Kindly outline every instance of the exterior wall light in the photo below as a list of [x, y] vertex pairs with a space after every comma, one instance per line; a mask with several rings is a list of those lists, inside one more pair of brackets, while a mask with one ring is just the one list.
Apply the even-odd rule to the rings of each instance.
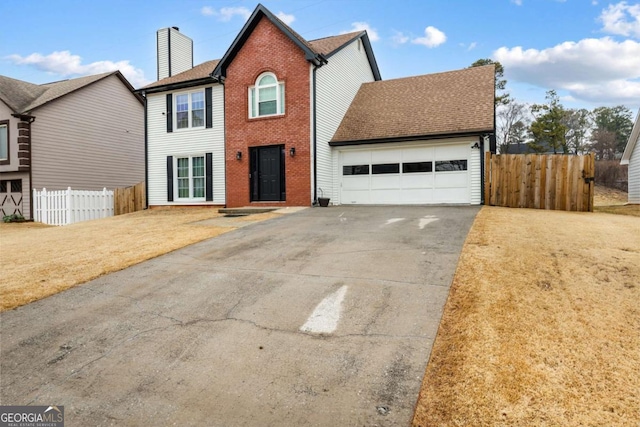
[[242, 158], [242, 153], [241, 151], [237, 151], [236, 155], [236, 159], [239, 160], [243, 159]]
[[289, 151], [290, 156], [293, 157], [294, 157], [296, 152], [295, 147], [291, 147]]

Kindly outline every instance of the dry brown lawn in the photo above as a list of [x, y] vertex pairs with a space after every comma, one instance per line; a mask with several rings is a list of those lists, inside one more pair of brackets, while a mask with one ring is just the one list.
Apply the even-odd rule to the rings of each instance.
[[640, 422], [640, 219], [631, 216], [490, 207], [483, 207], [466, 240], [417, 404], [413, 426], [638, 426]]
[[615, 189], [602, 186], [596, 186], [594, 194], [594, 212], [606, 213], [622, 215], [627, 215], [640, 217], [640, 205], [628, 205], [628, 193]]
[[[193, 223], [199, 221], [220, 216], [215, 209], [205, 208], [185, 209], [155, 209], [98, 220], [88, 221], [61, 227], [52, 227], [36, 223], [0, 224], [0, 263], [2, 270], [0, 281], [0, 312], [46, 297], [105, 274], [119, 270], [146, 260], [234, 229], [234, 227], [219, 227]], [[278, 214], [265, 214], [251, 215], [250, 220], [268, 219]]]

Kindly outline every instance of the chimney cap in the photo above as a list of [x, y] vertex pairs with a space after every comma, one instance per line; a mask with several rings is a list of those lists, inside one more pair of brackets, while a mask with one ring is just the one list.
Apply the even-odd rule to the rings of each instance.
[[177, 31], [179, 31], [179, 27], [175, 26], [170, 27]]

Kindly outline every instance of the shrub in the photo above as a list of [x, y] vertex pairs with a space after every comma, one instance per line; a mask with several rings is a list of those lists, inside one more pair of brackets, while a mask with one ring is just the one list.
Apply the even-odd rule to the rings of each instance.
[[620, 165], [620, 160], [599, 160], [595, 162], [595, 179], [596, 185], [600, 185], [625, 191], [628, 191], [628, 165]]

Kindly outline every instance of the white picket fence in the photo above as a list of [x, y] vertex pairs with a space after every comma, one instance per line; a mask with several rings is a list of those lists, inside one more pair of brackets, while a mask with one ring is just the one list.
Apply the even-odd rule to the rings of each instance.
[[105, 188], [101, 191], [73, 190], [69, 186], [68, 190], [48, 191], [44, 187], [41, 191], [33, 190], [33, 202], [34, 220], [40, 222], [51, 225], [66, 225], [87, 220], [109, 217], [114, 215], [114, 192]]

